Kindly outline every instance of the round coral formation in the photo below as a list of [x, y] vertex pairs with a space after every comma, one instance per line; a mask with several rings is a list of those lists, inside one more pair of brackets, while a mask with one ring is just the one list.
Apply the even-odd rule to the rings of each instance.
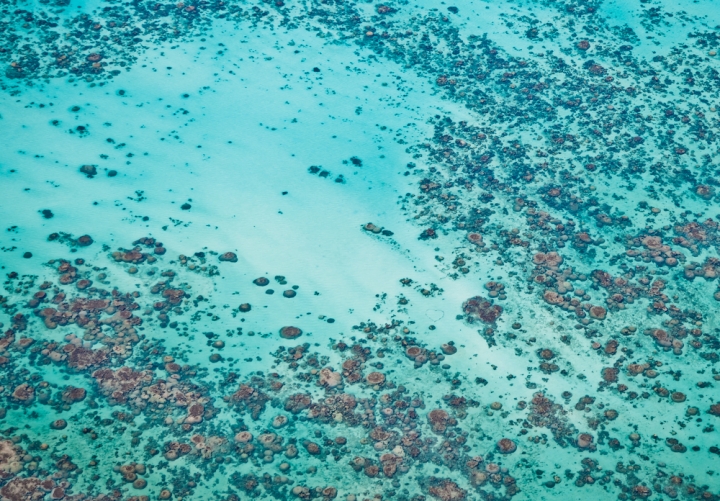
[[248, 443], [253, 440], [253, 435], [248, 431], [242, 431], [240, 432], [239, 432], [235, 435], [234, 440], [239, 443]]
[[379, 372], [371, 372], [366, 376], [366, 380], [368, 384], [373, 385], [380, 385], [384, 383], [385, 381], [385, 375]]
[[77, 239], [77, 244], [80, 246], [88, 246], [92, 244], [93, 242], [93, 238], [88, 235], [83, 235]]
[[56, 430], [62, 430], [66, 428], [67, 427], [67, 423], [68, 422], [63, 419], [59, 419], [54, 421], [50, 424], [51, 429]]
[[514, 452], [517, 450], [517, 446], [513, 440], [507, 438], [503, 438], [497, 442], [497, 449], [499, 453], [505, 454], [509, 454]]
[[606, 309], [601, 306], [591, 306], [589, 312], [591, 317], [595, 319], [600, 320], [605, 319], [607, 313]]
[[456, 353], [457, 353], [457, 349], [453, 344], [449, 344], [448, 343], [441, 345], [441, 351], [446, 355], [452, 355]]
[[686, 400], [686, 396], [684, 393], [680, 392], [672, 392], [670, 396], [673, 402], [680, 403], [684, 402]]
[[550, 360], [554, 358], [555, 354], [552, 350], [548, 349], [543, 349], [539, 351], [539, 357], [545, 360]]
[[471, 232], [467, 234], [467, 239], [472, 243], [476, 245], [478, 245], [482, 244], [483, 240], [482, 236], [478, 233], [474, 232]]
[[79, 402], [85, 399], [87, 393], [84, 388], [78, 388], [70, 386], [62, 393], [62, 399], [64, 402], [71, 403]]
[[560, 305], [565, 302], [565, 298], [557, 292], [552, 290], [548, 290], [543, 293], [543, 298], [548, 304], [553, 305]]
[[295, 339], [302, 335], [302, 330], [296, 327], [292, 326], [286, 326], [280, 329], [280, 336], [285, 339]]
[[593, 436], [587, 433], [582, 433], [578, 435], [576, 443], [579, 448], [584, 449], [591, 447], [594, 441]]
[[222, 262], [229, 262], [234, 263], [238, 261], [238, 259], [237, 255], [233, 252], [226, 252], [221, 255], [220, 254], [219, 260]]
[[81, 279], [76, 282], [76, 287], [80, 290], [84, 290], [88, 288], [92, 285], [92, 281], [87, 279]]
[[414, 359], [422, 354], [424, 350], [421, 347], [417, 346], [410, 346], [406, 348], [405, 352], [406, 356], [412, 359]]
[[275, 428], [280, 428], [285, 426], [289, 421], [287, 417], [283, 415], [279, 415], [275, 417], [274, 417], [272, 421], [272, 426]]

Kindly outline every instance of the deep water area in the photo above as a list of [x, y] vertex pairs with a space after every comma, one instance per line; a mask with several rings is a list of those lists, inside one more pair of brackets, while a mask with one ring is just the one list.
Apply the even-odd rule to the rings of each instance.
[[720, 500], [720, 5], [717, 0], [179, 0], [0, 0], [0, 472], [0, 501], [231, 501], [264, 500], [369, 501]]

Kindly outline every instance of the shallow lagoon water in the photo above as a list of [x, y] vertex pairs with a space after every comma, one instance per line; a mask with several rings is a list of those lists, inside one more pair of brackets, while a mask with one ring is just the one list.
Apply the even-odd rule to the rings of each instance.
[[712, 2], [506, 2], [460, 4], [313, 2], [234, 3], [18, 3], [3, 10], [2, 128], [5, 146], [0, 159], [4, 291], [2, 299], [0, 496], [4, 499], [442, 499], [716, 499], [718, 495], [718, 272], [717, 160], [719, 35]]

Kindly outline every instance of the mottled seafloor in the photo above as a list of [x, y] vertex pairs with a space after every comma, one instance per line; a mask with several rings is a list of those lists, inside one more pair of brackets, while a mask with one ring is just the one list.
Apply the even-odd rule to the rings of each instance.
[[720, 151], [720, 7], [715, 0], [517, 0], [441, 2], [267, 1], [0, 1], [0, 270], [0, 500], [200, 500], [299, 499], [369, 501], [720, 499], [720, 255]]

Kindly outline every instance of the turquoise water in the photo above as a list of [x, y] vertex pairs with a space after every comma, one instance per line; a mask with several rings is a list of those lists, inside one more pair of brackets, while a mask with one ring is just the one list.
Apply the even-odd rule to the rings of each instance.
[[1, 239], [0, 366], [0, 500], [250, 499], [441, 500], [720, 499], [720, 398], [718, 161], [720, 13], [713, 1], [621, 1], [369, 2], [57, 2], [5, 2], [0, 20]]

